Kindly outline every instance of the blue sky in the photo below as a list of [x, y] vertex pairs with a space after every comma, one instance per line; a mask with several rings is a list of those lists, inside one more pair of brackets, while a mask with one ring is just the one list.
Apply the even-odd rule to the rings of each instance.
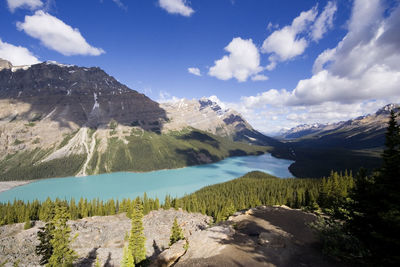
[[[369, 113], [386, 103], [399, 101], [400, 65], [395, 61], [400, 58], [400, 39], [384, 37], [399, 34], [398, 1], [380, 0], [331, 1], [257, 0], [89, 0], [82, 1], [40, 0], [5, 0], [0, 2], [0, 57], [8, 59], [15, 64], [28, 64], [40, 61], [54, 60], [62, 63], [100, 67], [123, 83], [155, 100], [165, 100], [180, 98], [197, 98], [214, 95], [227, 106], [237, 109], [259, 130], [270, 133], [302, 123], [333, 122]], [[375, 84], [367, 79], [384, 80]]]

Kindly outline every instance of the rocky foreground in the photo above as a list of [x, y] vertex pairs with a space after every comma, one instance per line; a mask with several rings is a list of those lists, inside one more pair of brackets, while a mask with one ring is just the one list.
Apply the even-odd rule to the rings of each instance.
[[[307, 224], [316, 219], [315, 215], [283, 207], [268, 207], [264, 206], [237, 213], [227, 221], [210, 227], [211, 218], [198, 213], [188, 213], [181, 210], [177, 211], [172, 209], [153, 211], [144, 217], [143, 221], [145, 230], [147, 255], [151, 261], [150, 266], [217, 266], [338, 266], [338, 263], [332, 263], [323, 257], [320, 251], [316, 237]], [[130, 229], [130, 220], [123, 214], [113, 216], [93, 217], [69, 222], [72, 232], [71, 236], [79, 234], [72, 246], [80, 257], [75, 266], [93, 266], [97, 257], [103, 266], [119, 266], [122, 256], [122, 251], [126, 234]], [[43, 226], [43, 222], [37, 222], [34, 228], [23, 230], [23, 224], [18, 224], [0, 227], [0, 263], [8, 260], [6, 266], [10, 266], [19, 259], [19, 266], [38, 266], [39, 259], [35, 254], [35, 247], [38, 243], [36, 236], [39, 227]], [[186, 239], [168, 247], [171, 227], [175, 216], [184, 231]]]

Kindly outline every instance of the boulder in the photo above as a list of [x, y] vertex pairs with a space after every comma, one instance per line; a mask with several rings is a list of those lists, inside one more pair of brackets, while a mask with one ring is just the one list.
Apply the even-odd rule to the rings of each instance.
[[155, 262], [150, 266], [159, 267], [168, 267], [172, 265], [177, 261], [184, 255], [186, 251], [185, 247], [186, 243], [186, 240], [180, 240], [174, 244], [170, 247], [162, 252], [157, 258]]

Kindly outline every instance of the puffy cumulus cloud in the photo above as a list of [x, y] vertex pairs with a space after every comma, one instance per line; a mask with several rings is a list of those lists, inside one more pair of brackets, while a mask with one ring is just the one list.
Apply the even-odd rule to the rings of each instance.
[[[352, 12], [348, 25], [348, 31], [345, 37], [334, 48], [326, 50], [320, 54], [313, 64], [313, 75], [309, 78], [299, 81], [297, 85], [292, 91], [271, 89], [254, 96], [242, 97], [241, 104], [248, 110], [248, 114], [254, 113], [259, 114], [266, 111], [271, 112], [287, 107], [286, 115], [275, 115], [284, 127], [294, 124], [319, 122], [333, 122], [352, 118], [374, 112], [387, 103], [400, 102], [400, 92], [399, 88], [400, 80], [400, 5], [389, 7], [385, 6], [386, 1], [372, 0], [366, 2], [362, 0], [354, 0]], [[267, 121], [265, 126], [259, 125], [260, 130], [269, 128], [271, 122]]]
[[197, 76], [201, 76], [201, 73], [199, 68], [191, 67], [189, 69], [188, 67], [188, 72], [192, 74]]
[[[250, 98], [259, 98], [259, 101], [266, 101], [265, 95], [281, 99], [280, 103], [287, 105], [316, 105], [327, 102], [351, 103], [376, 99], [382, 99], [400, 96], [400, 91], [398, 87], [400, 83], [400, 38], [398, 32], [400, 25], [400, 6], [396, 6], [394, 10], [385, 10], [382, 6], [382, 2], [378, 0], [370, 0], [367, 5], [363, 0], [356, 0], [354, 5], [347, 35], [343, 38], [335, 48], [326, 50], [319, 55], [314, 63], [312, 77], [299, 81], [296, 87], [292, 92], [271, 90]], [[390, 12], [388, 16], [384, 16], [384, 12]], [[271, 102], [270, 98], [267, 102]]]
[[105, 53], [103, 49], [94, 47], [90, 45], [76, 28], [75, 29], [65, 23], [59, 19], [43, 11], [40, 10], [35, 12], [35, 14], [31, 16], [25, 16], [25, 22], [17, 22], [17, 28], [32, 37], [40, 40], [43, 45], [62, 54], [67, 56], [76, 55], [91, 55], [96, 56]]
[[0, 58], [10, 61], [14, 66], [23, 65], [29, 65], [33, 64], [40, 63], [40, 62], [37, 57], [32, 54], [27, 48], [21, 46], [17, 46], [4, 42], [0, 39]]
[[7, 0], [7, 3], [9, 8], [11, 12], [13, 12], [18, 8], [27, 8], [33, 10], [39, 8], [43, 6], [43, 2], [40, 0]]
[[315, 7], [305, 12], [301, 12], [301, 14], [293, 20], [291, 25], [283, 27], [282, 29], [275, 31], [264, 40], [261, 51], [264, 53], [272, 53], [276, 56], [270, 59], [283, 61], [288, 60], [302, 54], [307, 46], [308, 43], [305, 37], [298, 36], [306, 30], [310, 23], [314, 21], [318, 13]]
[[245, 40], [239, 37], [233, 39], [225, 49], [229, 54], [224, 56], [220, 59], [215, 61], [215, 65], [210, 68], [208, 74], [222, 80], [228, 80], [234, 78], [241, 82], [246, 81], [249, 77], [253, 77], [255, 80], [266, 77], [258, 75], [263, 69], [260, 65], [260, 55], [258, 49], [253, 42], [252, 39]]
[[[318, 11], [316, 6], [307, 11], [301, 12], [299, 16], [294, 19], [291, 24], [273, 32], [265, 39], [262, 45], [261, 52], [267, 54], [272, 54], [269, 58], [270, 63], [267, 67], [267, 70], [273, 70], [279, 61], [285, 61], [290, 60], [304, 53], [310, 42], [310, 38], [314, 41], [319, 41], [329, 29], [333, 27], [333, 19], [337, 9], [336, 3], [332, 2], [328, 2], [322, 13], [318, 17]], [[270, 22], [267, 29], [271, 29], [270, 25], [272, 25]]]
[[186, 0], [159, 0], [159, 4], [161, 8], [165, 9], [168, 13], [175, 14], [177, 14], [188, 17], [191, 16], [194, 12], [194, 10], [189, 6], [188, 5]]
[[287, 103], [289, 98], [291, 97], [291, 93], [283, 89], [279, 91], [275, 89], [272, 89], [255, 96], [242, 97], [241, 100], [244, 105], [249, 108], [253, 107], [257, 108], [261, 108], [267, 106], [265, 105], [280, 106], [284, 106], [286, 102]]
[[[311, 78], [300, 81], [294, 90], [290, 104], [316, 104], [331, 101], [346, 103], [376, 99], [381, 99], [400, 96], [400, 91], [398, 87], [400, 80], [400, 37], [398, 29], [400, 28], [400, 5], [393, 10], [385, 10], [381, 1], [377, 0], [368, 1], [368, 4], [360, 0], [355, 0], [347, 34], [335, 48], [326, 50], [318, 56], [313, 67], [314, 74]], [[384, 12], [390, 12], [388, 16], [384, 16]]]

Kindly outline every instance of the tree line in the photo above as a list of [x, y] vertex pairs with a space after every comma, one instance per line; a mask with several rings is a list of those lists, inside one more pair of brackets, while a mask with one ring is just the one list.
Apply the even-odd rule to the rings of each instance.
[[[261, 205], [286, 205], [293, 208], [309, 207], [307, 208], [329, 207], [338, 201], [337, 199], [346, 197], [350, 188], [354, 183], [352, 175], [347, 173], [341, 174], [334, 172], [327, 178], [319, 179], [280, 179], [261, 172], [250, 172], [242, 177], [227, 182], [206, 187], [192, 194], [186, 195], [181, 198], [174, 198], [167, 194], [162, 204], [158, 198], [150, 198], [144, 193], [143, 197], [137, 199], [142, 203], [144, 216], [152, 210], [175, 208], [181, 208], [189, 212], [199, 212], [213, 217], [216, 222], [224, 220], [238, 210], [241, 210]], [[98, 199], [89, 200], [82, 198], [78, 201], [74, 200], [48, 199], [42, 202], [38, 201], [26, 202], [19, 200], [6, 203], [0, 203], [0, 225], [40, 220], [47, 222], [51, 220], [54, 213], [55, 207], [61, 206], [65, 207], [72, 220], [88, 217], [112, 215], [125, 212], [130, 219], [134, 210], [134, 200], [128, 198], [120, 201], [112, 199], [105, 201]]]

